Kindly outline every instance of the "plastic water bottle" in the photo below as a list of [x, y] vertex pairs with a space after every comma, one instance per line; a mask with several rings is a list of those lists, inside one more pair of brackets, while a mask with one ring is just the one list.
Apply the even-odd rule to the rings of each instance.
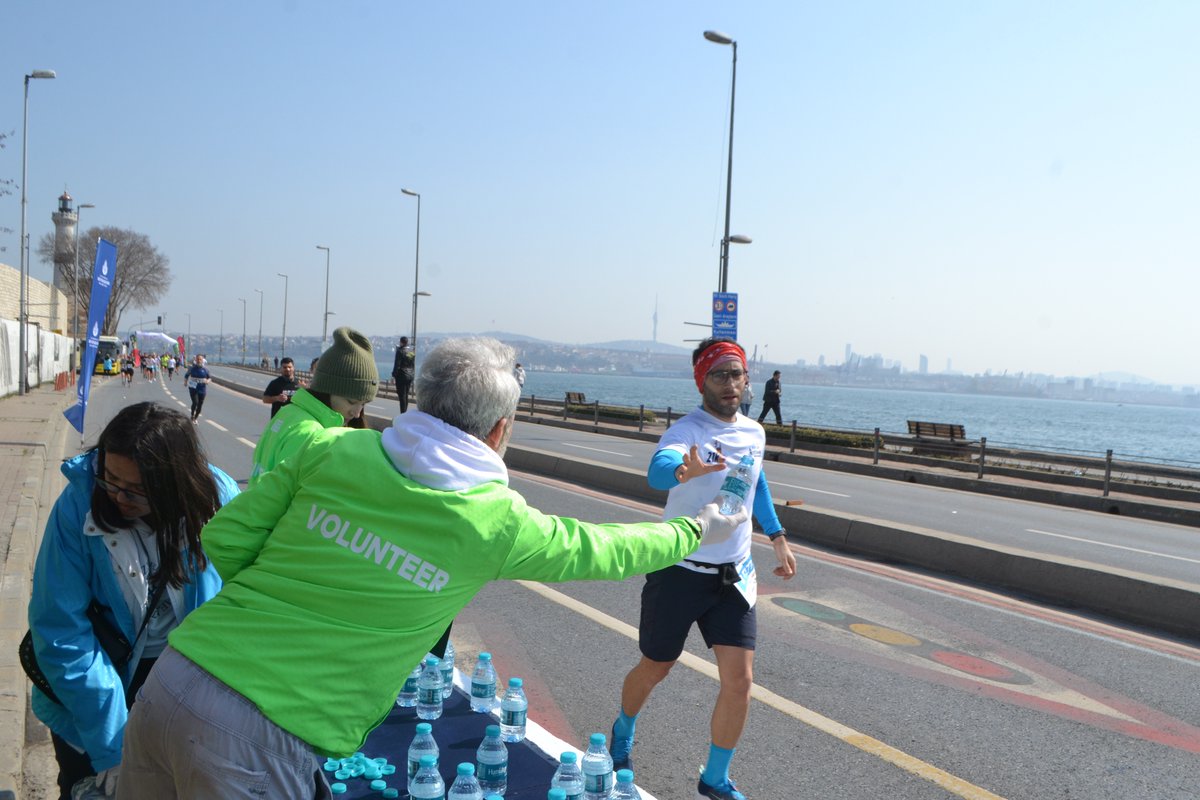
[[418, 697], [416, 707], [417, 718], [427, 720], [439, 719], [443, 712], [442, 679], [438, 658], [429, 654], [425, 660], [424, 667], [418, 681]]
[[551, 780], [551, 787], [562, 789], [566, 800], [583, 800], [584, 794], [583, 776], [578, 763], [578, 755], [573, 751], [564, 751], [560, 757], [560, 763]]
[[520, 677], [509, 678], [508, 687], [500, 703], [500, 717], [501, 739], [506, 742], [521, 742], [526, 736], [526, 721], [528, 702], [523, 691], [523, 681]]
[[496, 673], [492, 663], [492, 655], [487, 652], [481, 652], [474, 670], [471, 683], [471, 698], [470, 703], [472, 711], [486, 713], [492, 711], [496, 706]]
[[616, 772], [616, 783], [611, 796], [611, 800], [641, 800], [641, 796], [636, 787], [634, 781], [634, 774], [632, 770], [627, 769], [623, 769]]
[[446, 800], [446, 788], [437, 768], [437, 758], [432, 755], [424, 755], [420, 758], [418, 771], [410, 783], [409, 793], [412, 800]]
[[437, 767], [437, 760], [440, 754], [438, 746], [432, 735], [432, 726], [428, 723], [418, 723], [416, 727], [416, 733], [409, 747], [407, 755], [407, 769], [408, 789], [411, 795], [413, 781], [420, 767], [421, 757], [430, 756], [434, 759], [434, 766]]
[[477, 760], [477, 777], [483, 791], [492, 794], [502, 795], [507, 791], [508, 751], [501, 737], [500, 725], [487, 725], [485, 736], [476, 752]]
[[602, 733], [592, 733], [589, 739], [589, 746], [583, 757], [581, 767], [584, 780], [584, 800], [609, 800], [613, 785], [613, 761], [606, 747], [606, 736]]
[[458, 763], [456, 777], [454, 781], [446, 795], [446, 800], [483, 800], [483, 794], [481, 786], [475, 775], [475, 767], [472, 763]]
[[547, 796], [548, 800], [567, 800], [567, 796], [561, 788], [551, 788], [549, 791]]
[[417, 704], [417, 685], [423, 665], [420, 663], [411, 670], [396, 700], [396, 705], [400, 707], [415, 707]]
[[440, 664], [443, 683], [442, 695], [444, 700], [449, 698], [453, 692], [454, 680], [454, 673], [456, 661], [456, 653], [452, 641], [448, 640]]
[[741, 459], [739, 463], [726, 477], [719, 492], [721, 513], [727, 515], [735, 514], [740, 510], [751, 487], [751, 477], [755, 461], [751, 454], [746, 454]]

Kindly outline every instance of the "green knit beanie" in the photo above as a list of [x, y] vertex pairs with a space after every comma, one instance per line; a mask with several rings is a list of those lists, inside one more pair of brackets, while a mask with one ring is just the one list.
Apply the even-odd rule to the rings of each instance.
[[353, 402], [369, 402], [376, 397], [379, 381], [378, 370], [374, 360], [371, 343], [364, 335], [348, 327], [338, 327], [333, 334], [333, 345], [320, 355], [309, 390], [343, 397]]

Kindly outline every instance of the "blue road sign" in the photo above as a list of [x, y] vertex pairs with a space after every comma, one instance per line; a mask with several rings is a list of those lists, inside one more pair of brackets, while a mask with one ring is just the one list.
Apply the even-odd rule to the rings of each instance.
[[714, 292], [712, 304], [712, 336], [737, 340], [737, 317], [738, 297], [737, 293], [721, 292]]

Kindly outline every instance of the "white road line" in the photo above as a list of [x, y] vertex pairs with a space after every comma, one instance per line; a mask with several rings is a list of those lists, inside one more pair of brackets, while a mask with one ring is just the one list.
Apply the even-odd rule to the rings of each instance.
[[1184, 557], [1170, 555], [1142, 549], [1107, 543], [1089, 539], [1035, 529], [1026, 529], [1026, 532], [1034, 533], [1084, 543], [1148, 555], [1168, 559], [1200, 564], [1200, 560]]
[[776, 481], [769, 479], [767, 483], [794, 489], [845, 498], [850, 498], [851, 495], [831, 491], [819, 490], [814, 488], [789, 484]]
[[256, 447], [256, 444], [242, 437], [236, 437], [235, 436], [236, 440], [253, 449]]
[[631, 457], [629, 454], [595, 448], [585, 446], [562, 441], [563, 446], [574, 447], [581, 449], [623, 457]]
[[[752, 684], [751, 693], [753, 698], [801, 722], [940, 787], [966, 800], [1004, 800], [997, 795], [889, 745], [777, 694], [757, 684]], [[638, 639], [637, 629], [560, 592], [537, 583], [521, 580], [516, 583], [602, 626], [634, 641]], [[685, 651], [679, 658], [679, 663], [714, 680], [719, 680], [716, 665]]]
[[213, 426], [219, 430], [223, 432], [228, 432], [228, 429], [217, 423], [211, 420], [206, 420], [207, 423]]

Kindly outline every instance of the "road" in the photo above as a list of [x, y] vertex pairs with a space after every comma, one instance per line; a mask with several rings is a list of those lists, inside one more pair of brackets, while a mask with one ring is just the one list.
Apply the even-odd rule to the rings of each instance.
[[[1197, 798], [1200, 741], [1200, 649], [914, 572], [795, 544], [799, 577], [785, 582], [770, 575], [771, 552], [762, 539], [756, 546], [760, 579], [760, 641], [750, 722], [734, 762], [734, 776], [748, 796], [762, 800], [793, 798], [924, 800], [928, 798]], [[581, 745], [590, 731], [607, 731], [617, 708], [620, 680], [635, 660], [640, 579], [616, 583], [580, 583], [546, 586], [502, 581], [485, 589], [460, 616], [454, 630], [463, 668], [481, 648], [492, 652], [502, 677], [521, 675], [531, 699], [531, 717], [563, 739]], [[711, 657], [696, 636], [682, 661], [655, 693], [638, 726], [637, 781], [663, 800], [687, 796], [707, 749], [707, 719], [716, 690]], [[858, 513], [913, 515], [913, 523], [940, 527], [966, 521], [966, 529], [1022, 535], [1021, 526], [1050, 528], [1046, 519], [1060, 510], [941, 492], [879, 499], [888, 482], [842, 482], [846, 476], [774, 469], [772, 491], [781, 498], [790, 490], [813, 504], [846, 502]], [[267, 408], [255, 399], [213, 386], [199, 428], [211, 460], [242, 481], [249, 472], [251, 447], [267, 418]], [[635, 521], [658, 517], [658, 508], [518, 473], [512, 485], [542, 510], [595, 520]], [[173, 385], [137, 381], [128, 391], [110, 378], [96, 389], [89, 415], [89, 442], [117, 406], [141, 399], [186, 403], [186, 391], [178, 377]], [[1063, 517], [1063, 529], [1126, 544], [1128, 533], [1096, 534], [1105, 518], [1074, 511]], [[603, 440], [615, 457], [645, 464], [633, 442]], [[1190, 558], [1193, 551], [1155, 540], [1137, 548]], [[1148, 537], [1171, 526], [1118, 520]], [[592, 439], [555, 430], [552, 437], [581, 446]], [[518, 436], [547, 436], [519, 425]], [[991, 518], [1012, 517], [1010, 527]]]

